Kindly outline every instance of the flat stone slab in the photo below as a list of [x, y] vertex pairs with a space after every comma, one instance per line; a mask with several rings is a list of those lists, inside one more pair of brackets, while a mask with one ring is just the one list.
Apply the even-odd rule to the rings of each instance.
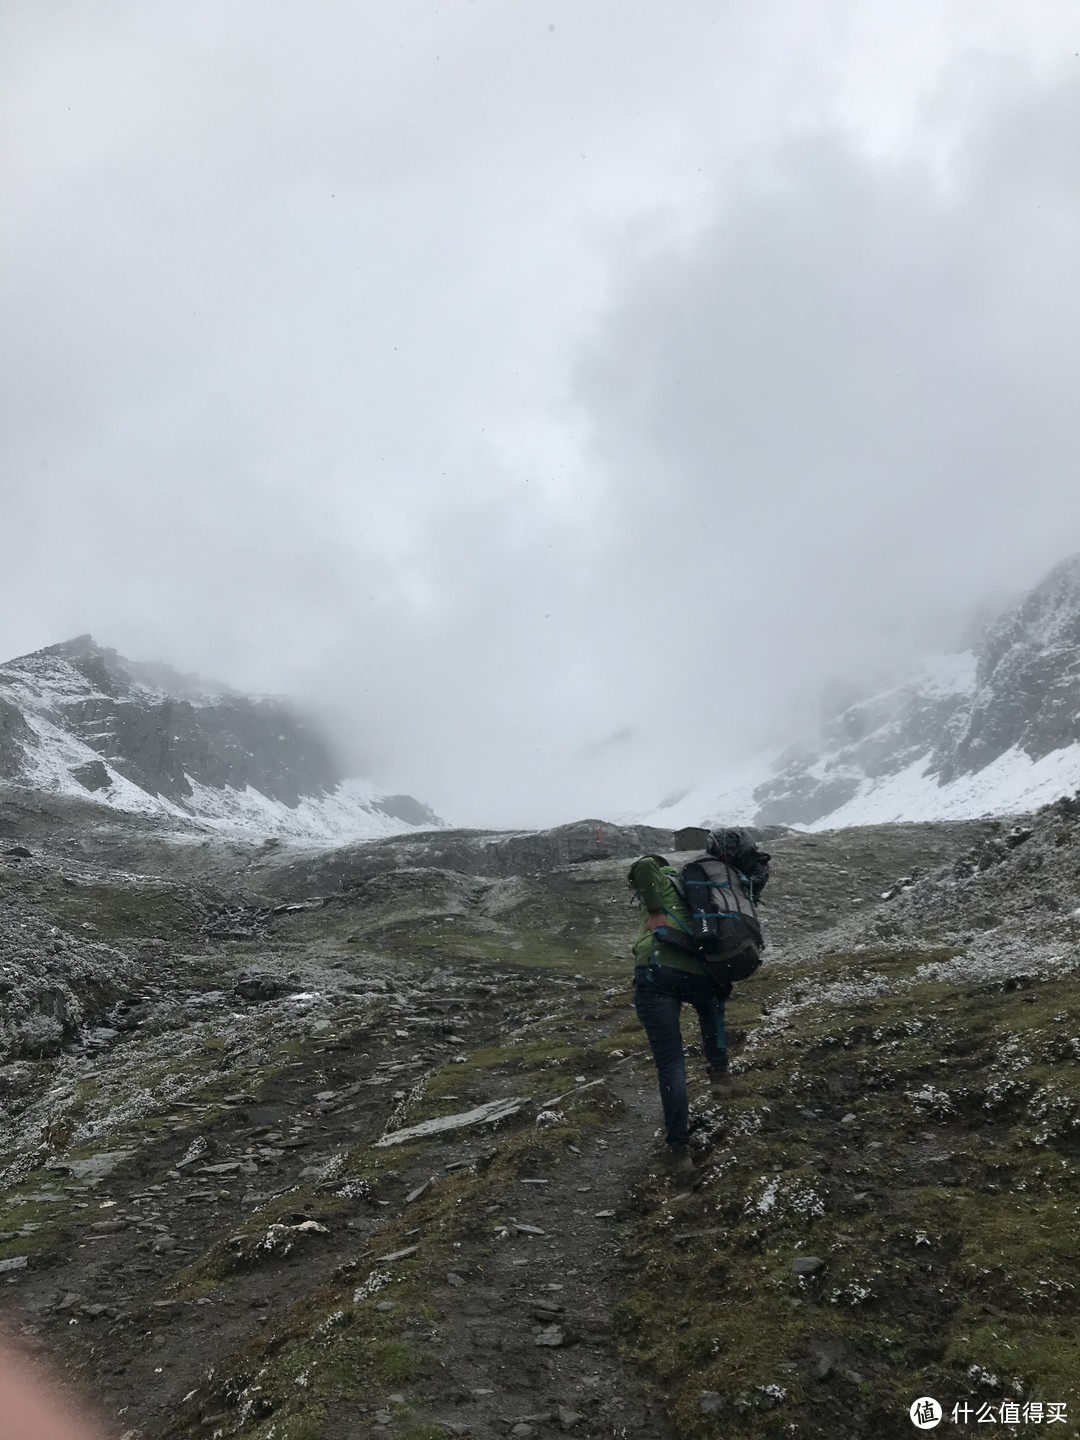
[[110, 1174], [133, 1154], [131, 1150], [123, 1149], [110, 1152], [105, 1152], [83, 1159], [69, 1159], [51, 1161], [47, 1168], [66, 1172], [75, 1178], [92, 1182], [103, 1178]]
[[464, 1112], [440, 1117], [385, 1134], [375, 1142], [376, 1147], [384, 1147], [399, 1144], [437, 1134], [484, 1123], [495, 1123], [518, 1113], [528, 1101], [522, 1098], [514, 1097], [487, 1103]]
[[418, 1251], [419, 1245], [413, 1245], [379, 1256], [375, 1257], [375, 1263], [383, 1263], [395, 1261], [410, 1256]]

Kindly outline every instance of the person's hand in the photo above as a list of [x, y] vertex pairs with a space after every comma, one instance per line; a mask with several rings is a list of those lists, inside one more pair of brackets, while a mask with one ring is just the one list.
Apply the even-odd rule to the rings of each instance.
[[648, 913], [645, 924], [648, 931], [655, 931], [656, 929], [665, 925], [667, 918], [663, 911], [652, 911]]
[[105, 1432], [96, 1424], [78, 1415], [57, 1386], [48, 1382], [37, 1366], [20, 1356], [8, 1346], [0, 1342], [0, 1440], [105, 1440]]

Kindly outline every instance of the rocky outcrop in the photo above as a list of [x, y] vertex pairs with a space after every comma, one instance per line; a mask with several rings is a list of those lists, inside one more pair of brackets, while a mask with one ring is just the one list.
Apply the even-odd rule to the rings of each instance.
[[91, 761], [83, 765], [72, 769], [71, 773], [73, 778], [88, 791], [92, 792], [107, 789], [112, 783], [112, 778], [106, 765], [101, 761]]
[[26, 748], [34, 743], [34, 734], [18, 707], [0, 695], [0, 775], [14, 779], [21, 778], [24, 773]]
[[130, 960], [115, 949], [42, 920], [34, 907], [9, 891], [8, 902], [0, 912], [0, 1067], [15, 1058], [37, 1059], [55, 1053], [136, 986], [136, 970]]
[[424, 826], [439, 825], [439, 818], [431, 808], [411, 796], [395, 794], [374, 802], [373, 807], [382, 813], [411, 825]]
[[430, 862], [485, 875], [500, 876], [523, 874], [601, 859], [637, 856], [655, 850], [671, 850], [673, 832], [646, 826], [613, 825], [597, 819], [587, 819], [542, 831], [495, 836], [479, 836], [474, 832], [455, 832], [456, 838], [449, 844], [435, 847], [444, 857]]
[[532, 875], [595, 860], [630, 858], [659, 851], [672, 856], [672, 831], [648, 826], [616, 825], [591, 818], [544, 831], [503, 833], [465, 830], [444, 830], [420, 833], [335, 849], [273, 867], [276, 892], [292, 899], [352, 890], [391, 868], [454, 872], [488, 878]]

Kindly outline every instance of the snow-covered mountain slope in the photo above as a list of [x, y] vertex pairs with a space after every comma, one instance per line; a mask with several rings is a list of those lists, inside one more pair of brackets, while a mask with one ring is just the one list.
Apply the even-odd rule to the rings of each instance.
[[722, 820], [760, 825], [783, 824], [815, 829], [903, 821], [969, 818], [1026, 811], [1080, 788], [1080, 555], [1062, 562], [1028, 595], [989, 627], [975, 650], [937, 657], [898, 686], [857, 701], [832, 717], [812, 742], [761, 754], [730, 775], [705, 780], [644, 818], [647, 823], [676, 827]]
[[109, 808], [164, 816], [213, 829], [332, 843], [396, 834], [443, 823], [425, 806], [409, 796], [386, 796], [367, 781], [342, 777], [327, 742], [298, 711], [281, 699], [249, 697], [183, 676], [164, 666], [133, 663], [84, 636], [16, 659], [0, 666], [0, 779], [43, 792], [91, 797]]

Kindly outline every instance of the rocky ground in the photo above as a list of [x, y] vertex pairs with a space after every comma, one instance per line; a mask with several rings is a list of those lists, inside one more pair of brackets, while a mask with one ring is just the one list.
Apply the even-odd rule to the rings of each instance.
[[627, 856], [670, 837], [585, 824], [534, 837], [439, 834], [326, 853], [185, 839], [69, 804], [57, 811], [12, 791], [0, 810], [0, 1294], [10, 1330], [100, 1402], [117, 1436], [422, 1440], [438, 1436], [810, 1437], [912, 1434], [907, 1408], [922, 1393], [953, 1403], [996, 1408], [997, 1424], [1055, 1403], [1077, 1418], [1077, 1242], [1080, 1030], [1075, 989], [1080, 825], [1067, 802], [1024, 824], [903, 826], [771, 839], [770, 962], [731, 1002], [737, 1090], [718, 1105], [695, 1077], [697, 1175], [676, 1187], [656, 1167], [656, 1083], [629, 1005]]

